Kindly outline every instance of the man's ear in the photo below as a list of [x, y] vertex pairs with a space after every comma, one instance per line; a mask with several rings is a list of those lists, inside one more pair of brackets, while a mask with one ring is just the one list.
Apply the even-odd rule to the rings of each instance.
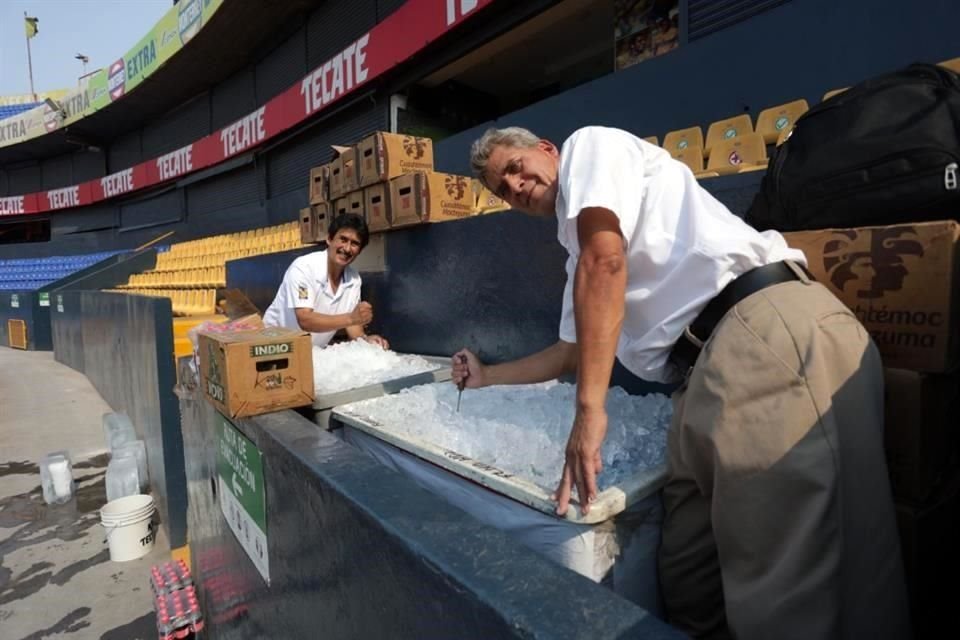
[[553, 157], [559, 157], [559, 151], [557, 147], [553, 143], [548, 140], [544, 139], [540, 139], [537, 144], [538, 148], [544, 151], [549, 155]]

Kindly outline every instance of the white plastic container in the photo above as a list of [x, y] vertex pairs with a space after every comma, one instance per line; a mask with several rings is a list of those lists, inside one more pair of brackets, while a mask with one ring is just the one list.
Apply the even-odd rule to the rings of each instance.
[[149, 483], [149, 475], [147, 463], [145, 444], [143, 440], [138, 439], [120, 445], [113, 450], [112, 457], [117, 458], [128, 456], [132, 456], [136, 459], [138, 471], [139, 487], [141, 494], [147, 490]]
[[122, 444], [136, 440], [137, 438], [136, 432], [130, 418], [124, 413], [111, 412], [103, 414], [102, 421], [105, 438], [108, 448], [112, 451]]
[[50, 452], [42, 458], [39, 463], [42, 490], [44, 501], [48, 504], [61, 504], [70, 500], [74, 493], [74, 482], [72, 474], [72, 464], [67, 451]]
[[118, 562], [133, 560], [146, 555], [154, 547], [156, 530], [153, 520], [155, 505], [153, 497], [149, 495], [134, 495], [110, 501], [100, 509], [101, 523], [105, 530], [111, 560]]
[[105, 480], [107, 501], [111, 502], [129, 496], [140, 494], [140, 484], [138, 467], [136, 457], [132, 453], [121, 457], [113, 457], [107, 467]]

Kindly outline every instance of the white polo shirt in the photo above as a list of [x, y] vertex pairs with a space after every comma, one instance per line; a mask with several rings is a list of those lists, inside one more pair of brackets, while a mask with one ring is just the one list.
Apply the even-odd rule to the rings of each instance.
[[[337, 292], [333, 291], [328, 279], [327, 258], [327, 251], [323, 250], [296, 258], [288, 268], [275, 298], [264, 315], [263, 321], [266, 326], [278, 326], [296, 329], [300, 328], [295, 313], [295, 308], [308, 308], [321, 314], [334, 315], [352, 312], [360, 301], [361, 291], [361, 277], [350, 265], [345, 268]], [[313, 344], [324, 348], [328, 344], [336, 332], [311, 333]]]
[[681, 375], [668, 361], [669, 354], [685, 328], [693, 322], [703, 307], [733, 279], [752, 268], [787, 259], [806, 265], [804, 253], [788, 247], [780, 234], [774, 231], [760, 233], [741, 220], [700, 186], [687, 166], [673, 159], [667, 151], [644, 141], [621, 129], [589, 127], [578, 130], [564, 142], [560, 155], [557, 202], [558, 240], [568, 250], [567, 277], [559, 335], [561, 341], [577, 342], [573, 302], [574, 273], [580, 252], [576, 218], [585, 207], [603, 207], [617, 215], [625, 244], [628, 267], [624, 320], [616, 357], [634, 374], [649, 381], [676, 382]]

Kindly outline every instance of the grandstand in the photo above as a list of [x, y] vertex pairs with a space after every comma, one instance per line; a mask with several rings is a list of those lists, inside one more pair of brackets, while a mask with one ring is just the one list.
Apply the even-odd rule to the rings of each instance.
[[34, 102], [36, 103], [14, 104], [8, 105], [0, 104], [0, 120], [14, 116], [30, 110], [42, 104], [41, 102]]
[[[37, 127], [20, 140], [10, 123], [32, 105], [0, 109], [0, 351], [14, 341], [8, 323], [18, 323], [17, 347], [51, 349], [57, 361], [84, 372], [114, 409], [129, 411], [144, 427], [164, 529], [179, 558], [217, 557], [238, 576], [235, 598], [216, 613], [243, 611], [231, 622], [250, 636], [311, 637], [327, 602], [349, 603], [329, 617], [333, 636], [389, 637], [396, 628], [425, 638], [435, 631], [415, 615], [422, 597], [439, 604], [431, 614], [445, 624], [474, 615], [476, 635], [521, 634], [508, 625], [523, 625], [528, 637], [556, 637], [533, 585], [539, 580], [564, 581], [510, 538], [480, 539], [464, 515], [352, 457], [343, 469], [330, 461], [344, 443], [327, 440], [310, 408], [236, 421], [264, 464], [270, 580], [221, 520], [213, 424], [198, 424], [197, 398], [183, 380], [194, 351], [189, 329], [229, 318], [225, 293], [238, 290], [265, 311], [292, 259], [314, 249], [301, 240], [297, 216], [311, 206], [310, 171], [377, 130], [432, 138], [436, 170], [469, 175], [469, 145], [489, 126], [521, 125], [558, 144], [579, 127], [596, 124], [623, 128], [666, 150], [736, 215], [745, 214], [771, 162], [804, 112], [865, 79], [920, 61], [960, 71], [954, 27], [960, 19], [960, 3], [938, 2], [922, 8], [895, 0], [777, 0], [634, 2], [583, 0], [436, 2], [424, 0], [301, 0], [281, 3], [205, 2], [203, 26], [137, 85], [115, 99], [102, 94], [62, 127]], [[468, 345], [497, 363], [527, 354], [555, 341], [566, 254], [556, 241], [556, 222], [508, 213], [385, 231], [363, 252], [363, 297], [377, 309], [369, 331], [384, 335], [399, 352], [444, 356]], [[896, 496], [917, 627], [924, 630], [948, 610], [930, 579], [939, 565], [956, 566], [941, 535], [958, 502], [943, 471], [936, 491], [915, 502]], [[641, 638], [651, 619], [638, 607], [577, 582], [578, 590], [559, 590], [570, 635]], [[473, 549], [510, 558], [493, 578], [456, 562], [459, 542]], [[640, 381], [618, 366], [611, 382], [637, 394], [670, 389]], [[412, 506], [413, 524], [383, 504], [383, 495]], [[328, 580], [330, 569], [357, 565], [349, 581]], [[520, 585], [517, 598], [504, 596], [502, 584], [511, 579]], [[377, 559], [377, 569], [355, 563], [358, 555]], [[667, 24], [639, 11], [666, 12]], [[615, 627], [606, 614], [635, 624]], [[180, 0], [171, 11], [201, 4]]]
[[0, 260], [0, 290], [36, 290], [69, 276], [113, 255], [117, 255], [121, 251], [106, 251], [97, 253], [69, 256], [54, 256], [32, 259], [28, 258], [18, 259]]

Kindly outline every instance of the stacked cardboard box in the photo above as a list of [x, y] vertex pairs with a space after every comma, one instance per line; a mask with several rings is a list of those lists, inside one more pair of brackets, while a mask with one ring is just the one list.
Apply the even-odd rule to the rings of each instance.
[[459, 219], [508, 209], [507, 205], [471, 178], [452, 174], [433, 172], [433, 145], [431, 139], [377, 131], [354, 146], [334, 148], [337, 153], [335, 161], [311, 170], [310, 186], [311, 208], [301, 211], [301, 228], [305, 237], [310, 236], [317, 241], [324, 239], [329, 220], [342, 213], [351, 212], [364, 216], [372, 233], [423, 223]]
[[952, 542], [960, 531], [957, 508], [960, 503], [960, 476], [957, 463], [960, 456], [960, 373], [955, 372], [960, 361], [960, 336], [957, 329], [960, 300], [960, 226], [955, 220], [890, 226], [819, 230], [784, 234], [788, 244], [805, 252], [811, 273], [853, 311], [874, 339], [885, 365], [885, 447], [915, 622], [920, 619], [932, 588], [927, 583], [938, 573], [938, 565], [958, 558]]

